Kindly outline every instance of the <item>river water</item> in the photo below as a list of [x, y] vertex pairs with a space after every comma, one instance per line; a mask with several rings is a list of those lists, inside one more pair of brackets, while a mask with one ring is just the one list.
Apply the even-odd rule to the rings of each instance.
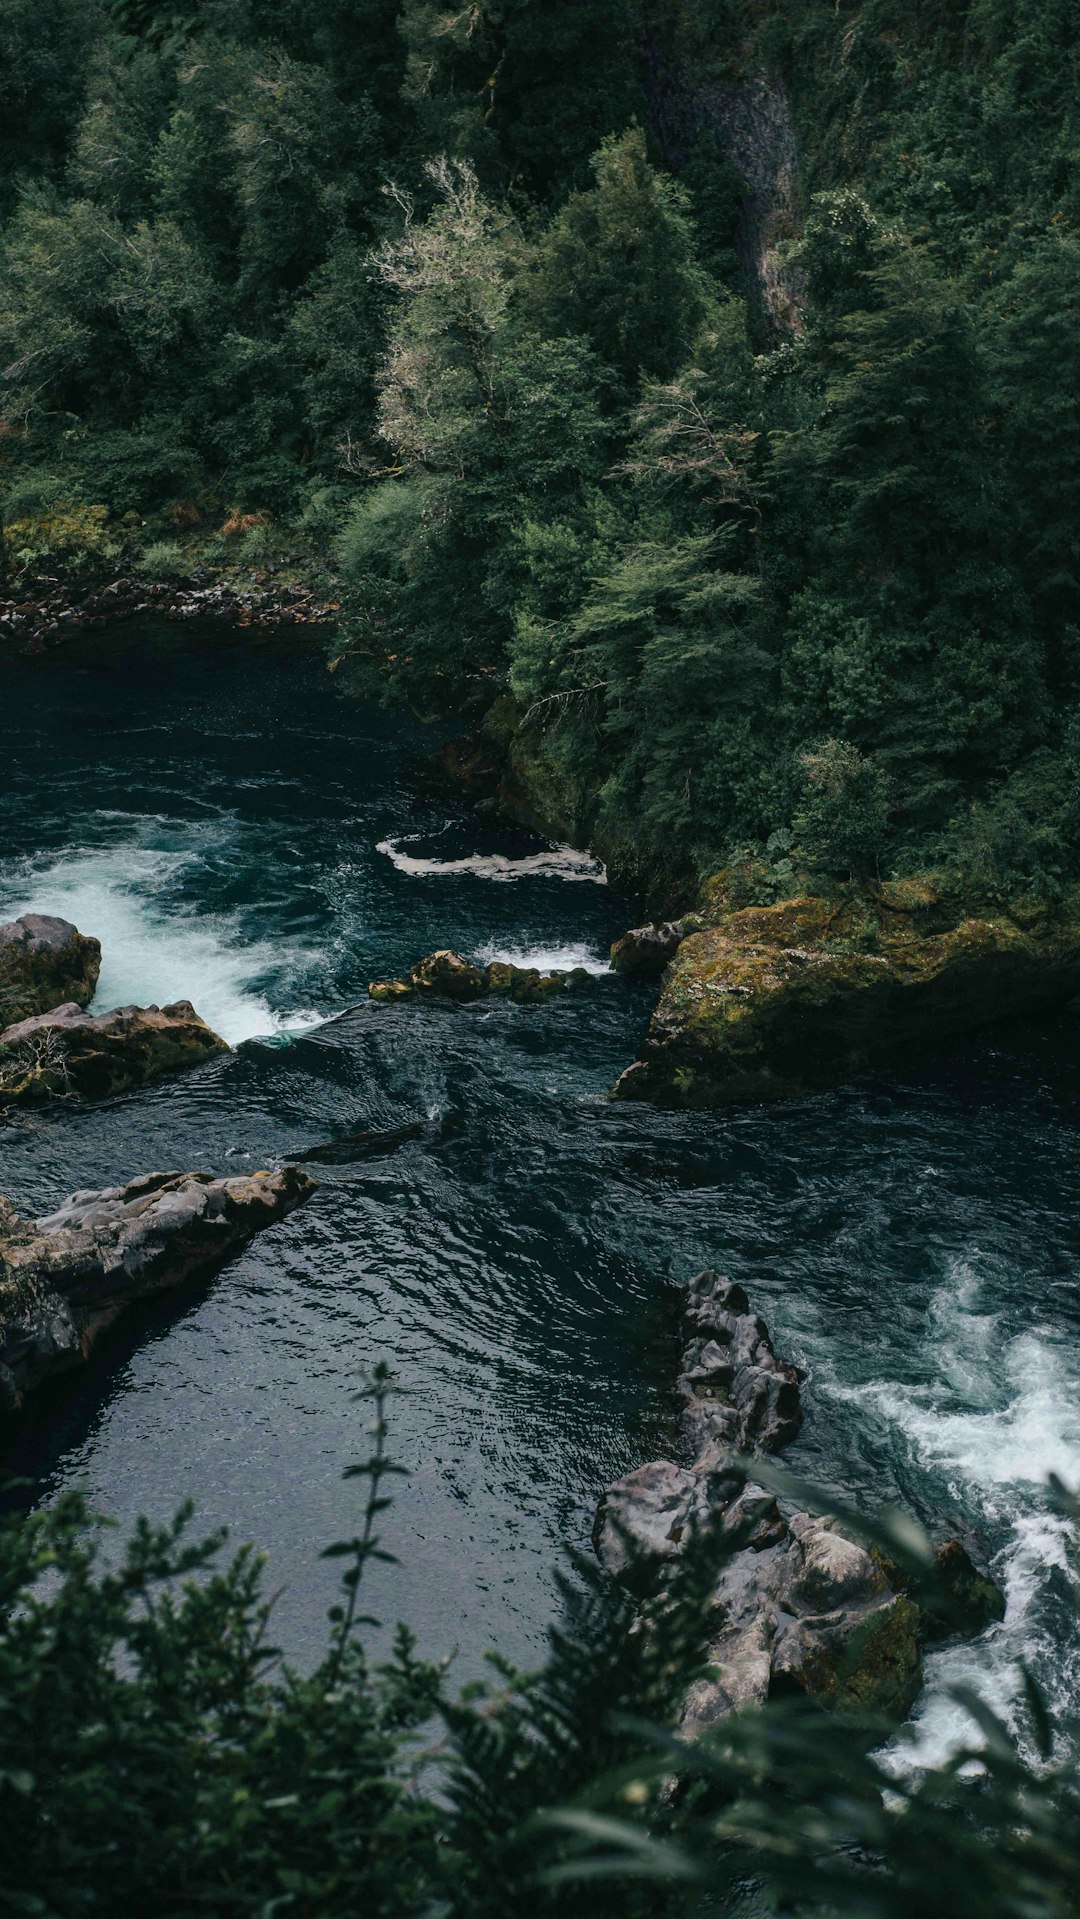
[[[90, 1368], [32, 1401], [4, 1461], [48, 1494], [79, 1481], [114, 1518], [165, 1517], [189, 1493], [204, 1523], [267, 1550], [278, 1641], [301, 1663], [318, 1653], [337, 1571], [318, 1551], [352, 1528], [356, 1489], [341, 1470], [367, 1450], [358, 1378], [385, 1357], [405, 1390], [392, 1407], [393, 1451], [410, 1469], [385, 1528], [400, 1564], [379, 1569], [371, 1598], [385, 1618], [407, 1617], [430, 1653], [457, 1648], [463, 1678], [488, 1646], [532, 1664], [556, 1605], [554, 1572], [566, 1544], [586, 1545], [597, 1491], [616, 1474], [669, 1450], [680, 1282], [707, 1263], [741, 1278], [780, 1350], [809, 1368], [804, 1433], [786, 1457], [792, 1469], [873, 1506], [892, 1499], [974, 1541], [1007, 1590], [1008, 1617], [973, 1645], [933, 1654], [914, 1724], [922, 1754], [946, 1751], [961, 1720], [947, 1688], [962, 1678], [1011, 1715], [1022, 1656], [1042, 1680], [1064, 1731], [1080, 1720], [1080, 1663], [1064, 1533], [1041, 1489], [1048, 1470], [1080, 1483], [1080, 1216], [1076, 1204], [1080, 1026], [1067, 1019], [986, 1039], [937, 1065], [791, 1105], [679, 1116], [604, 1097], [645, 1031], [651, 993], [605, 974], [607, 946], [633, 913], [588, 858], [484, 828], [433, 784], [421, 763], [434, 741], [420, 726], [339, 697], [318, 656], [283, 637], [132, 625], [3, 672], [0, 911], [62, 913], [104, 943], [97, 1008], [186, 997], [236, 1048], [194, 1072], [96, 1106], [63, 1105], [7, 1121], [0, 1132], [0, 1188], [35, 1215], [73, 1191], [168, 1167], [240, 1172], [331, 1142], [315, 1198], [204, 1285], [141, 1310], [97, 1350]], [[547, 1007], [374, 1005], [365, 987], [442, 944], [471, 955], [591, 967], [595, 987]], [[406, 1125], [410, 1137], [347, 1142]]]

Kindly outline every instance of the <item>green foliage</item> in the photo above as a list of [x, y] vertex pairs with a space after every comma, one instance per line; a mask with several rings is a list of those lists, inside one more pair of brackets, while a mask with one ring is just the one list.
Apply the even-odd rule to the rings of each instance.
[[[882, 1758], [887, 1721], [790, 1700], [736, 1713], [688, 1745], [675, 1728], [687, 1685], [703, 1670], [718, 1572], [753, 1528], [695, 1534], [656, 1595], [639, 1605], [583, 1559], [562, 1582], [564, 1608], [541, 1670], [522, 1675], [493, 1657], [491, 1680], [452, 1696], [445, 1667], [423, 1661], [404, 1627], [380, 1666], [365, 1655], [361, 1593], [366, 1566], [390, 1556], [379, 1538], [395, 1467], [386, 1454], [389, 1377], [381, 1367], [360, 1397], [372, 1409], [371, 1455], [348, 1473], [367, 1486], [355, 1533], [326, 1550], [345, 1570], [324, 1656], [306, 1676], [286, 1667], [268, 1639], [273, 1621], [260, 1558], [249, 1546], [222, 1564], [221, 1537], [191, 1542], [189, 1506], [167, 1527], [140, 1522], [121, 1549], [109, 1549], [81, 1494], [0, 1522], [0, 1809], [5, 1835], [0, 1911], [49, 1915], [179, 1913], [378, 1915], [393, 1919], [677, 1919], [690, 1911], [848, 1913], [939, 1919], [1071, 1919], [1078, 1909], [1080, 1803], [1075, 1756], [1057, 1756], [1040, 1692], [1026, 1679], [1025, 1745], [970, 1691], [954, 1689], [971, 1722], [971, 1744], [935, 1770], [899, 1769]], [[866, 1522], [835, 1506], [836, 1517], [916, 1578], [923, 1601], [937, 1600], [933, 1553], [914, 1522], [894, 1512]], [[1056, 1481], [1052, 1496], [1075, 1525], [1080, 1506]], [[767, 1482], [808, 1498], [772, 1471]]]
[[[672, 896], [746, 844], [760, 846], [798, 804], [800, 755], [833, 737], [888, 775], [892, 860], [905, 870], [939, 857], [1024, 873], [1046, 890], [1075, 873], [1079, 844], [1039, 767], [1048, 753], [1064, 779], [1063, 718], [1080, 700], [1080, 418], [1071, 368], [1080, 358], [1080, 33], [1071, 1], [705, 0], [647, 8], [637, 0], [485, 0], [451, 13], [431, 0], [110, 0], [10, 0], [0, 30], [4, 195], [0, 208], [0, 363], [4, 379], [3, 512], [15, 521], [99, 505], [169, 535], [172, 516], [234, 500], [321, 545], [340, 570], [345, 619], [333, 643], [355, 682], [428, 714], [516, 712], [522, 729], [509, 750], [539, 809], [595, 840], [630, 884], [665, 876]], [[794, 148], [783, 99], [761, 74], [784, 79], [795, 114]]]
[[687, 202], [675, 183], [650, 167], [643, 133], [637, 128], [604, 141], [594, 160], [595, 187], [572, 197], [543, 237], [524, 295], [527, 311], [543, 334], [583, 336], [632, 389], [641, 374], [661, 377], [671, 373], [685, 356], [706, 309], [705, 282], [696, 262]]
[[24, 576], [32, 579], [56, 566], [62, 566], [76, 574], [98, 569], [119, 553], [119, 545], [107, 527], [107, 509], [102, 505], [75, 506], [58, 512], [40, 514], [9, 521], [4, 530], [7, 561], [14, 577]]
[[793, 821], [798, 857], [812, 868], [837, 878], [863, 879], [878, 873], [888, 839], [888, 788], [883, 769], [846, 740], [828, 739], [813, 751], [802, 754], [803, 794]]

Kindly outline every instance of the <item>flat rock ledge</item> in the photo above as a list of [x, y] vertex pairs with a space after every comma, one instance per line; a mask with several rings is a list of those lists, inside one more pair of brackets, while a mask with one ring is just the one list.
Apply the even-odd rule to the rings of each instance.
[[638, 1468], [606, 1489], [598, 1510], [593, 1540], [606, 1569], [644, 1595], [656, 1589], [696, 1528], [748, 1529], [749, 1538], [724, 1568], [715, 1593], [715, 1631], [707, 1652], [710, 1675], [695, 1682], [685, 1701], [682, 1730], [691, 1737], [732, 1711], [783, 1694], [811, 1696], [827, 1704], [904, 1714], [920, 1686], [922, 1642], [964, 1628], [973, 1635], [1004, 1613], [1004, 1597], [955, 1540], [939, 1548], [939, 1570], [950, 1604], [938, 1614], [912, 1596], [897, 1569], [841, 1531], [834, 1520], [799, 1512], [783, 1514], [774, 1496], [748, 1479], [748, 1456], [778, 1450], [794, 1436], [801, 1418], [800, 1371], [776, 1356], [763, 1321], [752, 1313], [742, 1287], [707, 1271], [688, 1285], [687, 1321], [691, 1336], [678, 1385], [680, 1435], [693, 1459], [688, 1466], [661, 1459]]
[[40, 1382], [85, 1361], [96, 1338], [136, 1299], [212, 1271], [257, 1232], [285, 1216], [309, 1197], [316, 1183], [299, 1168], [221, 1179], [204, 1172], [152, 1173], [121, 1187], [75, 1193], [54, 1213], [35, 1222], [20, 1220], [7, 1202], [0, 1201], [0, 1409], [13, 1411]]
[[384, 1002], [421, 998], [437, 999], [463, 1004], [494, 996], [504, 996], [520, 1004], [539, 1004], [592, 983], [593, 977], [585, 967], [541, 973], [538, 969], [523, 968], [506, 961], [492, 961], [483, 968], [444, 948], [418, 961], [404, 978], [369, 983], [369, 997]]
[[55, 916], [32, 913], [0, 925], [0, 1020], [7, 1024], [25, 1019], [68, 1001], [80, 1009], [88, 1005], [94, 994], [101, 966], [101, 945], [97, 939], [81, 934], [73, 924]]
[[615, 1096], [694, 1106], [797, 1096], [851, 1079], [898, 1056], [933, 1050], [983, 1026], [1067, 1002], [1080, 992], [1080, 895], [1053, 911], [1028, 898], [995, 909], [952, 898], [929, 878], [887, 883], [866, 895], [828, 898], [805, 895], [770, 905], [730, 909], [726, 874], [706, 886], [706, 911], [678, 942], [680, 923], [631, 932], [624, 970], [668, 954], [660, 994], [641, 1059], [621, 1074]]
[[161, 1008], [126, 1006], [98, 1015], [89, 1015], [74, 1001], [6, 1027], [0, 1034], [0, 1105], [36, 1103], [52, 1097], [74, 1094], [90, 1098], [102, 1098], [142, 1084], [161, 1075], [193, 1067], [213, 1055], [229, 1050], [225, 1041], [205, 1024], [188, 1001], [179, 1001]]

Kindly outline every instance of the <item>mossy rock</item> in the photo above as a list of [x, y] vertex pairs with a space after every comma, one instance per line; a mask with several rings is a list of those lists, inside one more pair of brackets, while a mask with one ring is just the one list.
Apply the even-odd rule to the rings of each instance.
[[89, 1005], [96, 988], [101, 962], [101, 947], [98, 939], [81, 934], [72, 923], [50, 915], [28, 914], [0, 926], [0, 1026], [17, 1023], [69, 1002], [81, 1009]]
[[208, 1027], [186, 1000], [159, 1008], [126, 1006], [98, 1015], [85, 1014], [74, 1002], [8, 1027], [0, 1037], [0, 1105], [37, 1103], [62, 1094], [96, 1099], [108, 1097], [170, 1073], [189, 1069], [229, 1049], [225, 1041]]
[[491, 961], [484, 969], [448, 950], [440, 950], [417, 963], [405, 979], [369, 982], [368, 995], [377, 1002], [427, 996], [463, 1005], [488, 996], [507, 997], [522, 1005], [543, 1004], [592, 981], [588, 969], [580, 968], [543, 974], [537, 968], [522, 968], [508, 961]]
[[830, 1683], [822, 1695], [830, 1703], [842, 1708], [881, 1712], [899, 1718], [908, 1712], [916, 1696], [921, 1682], [921, 1664], [918, 1645], [920, 1620], [919, 1608], [906, 1596], [898, 1595], [860, 1621], [834, 1664]]
[[[898, 882], [861, 895], [850, 890], [832, 898], [808, 895], [728, 912], [715, 924], [682, 940], [668, 967], [642, 1059], [621, 1076], [616, 1094], [695, 1106], [790, 1096], [851, 1079], [897, 1051], [921, 1051], [998, 1020], [1066, 1002], [1080, 991], [1080, 912], [1075, 902], [1055, 917], [1021, 925], [1007, 910], [975, 915], [929, 880]], [[720, 875], [711, 898], [717, 904], [727, 884]]]

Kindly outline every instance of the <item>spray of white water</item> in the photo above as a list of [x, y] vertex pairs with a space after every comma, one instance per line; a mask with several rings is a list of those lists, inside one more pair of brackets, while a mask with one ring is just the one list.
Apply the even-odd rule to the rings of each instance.
[[522, 968], [535, 969], [543, 973], [583, 969], [597, 977], [610, 973], [610, 962], [606, 956], [597, 954], [583, 943], [571, 943], [553, 946], [544, 945], [513, 947], [493, 941], [479, 947], [477, 957], [482, 966], [498, 959]]
[[309, 1009], [276, 1009], [268, 1000], [266, 982], [281, 974], [281, 950], [268, 943], [245, 940], [241, 926], [227, 915], [194, 914], [177, 902], [176, 891], [182, 871], [201, 858], [201, 849], [161, 850], [135, 840], [84, 851], [72, 850], [9, 875], [0, 893], [4, 914], [14, 917], [29, 910], [59, 915], [102, 941], [102, 966], [92, 1012], [130, 1003], [164, 1005], [180, 999], [190, 1000], [201, 1017], [231, 1045], [259, 1036], [298, 1032], [320, 1023], [322, 1015]]
[[868, 1418], [892, 1424], [921, 1470], [928, 1471], [958, 1505], [1003, 1542], [991, 1568], [1006, 1594], [1006, 1616], [974, 1642], [945, 1648], [926, 1659], [926, 1687], [905, 1740], [893, 1753], [897, 1765], [937, 1765], [963, 1745], [978, 1744], [972, 1721], [951, 1692], [956, 1685], [969, 1686], [1022, 1737], [1020, 1661], [1030, 1664], [1059, 1710], [1073, 1710], [1080, 1695], [1080, 1652], [1063, 1660], [1046, 1617], [1053, 1587], [1068, 1570], [1066, 1523], [1049, 1506], [1044, 1485], [1050, 1472], [1074, 1487], [1080, 1482], [1080, 1363], [1046, 1333], [1031, 1331], [1011, 1338], [1001, 1332], [998, 1315], [978, 1312], [979, 1275], [960, 1261], [931, 1304], [930, 1354], [936, 1356], [938, 1378], [922, 1387], [883, 1380], [856, 1387], [829, 1386], [833, 1395], [858, 1404]]
[[606, 870], [601, 862], [588, 853], [569, 847], [553, 848], [519, 858], [498, 854], [473, 853], [459, 858], [439, 859], [406, 853], [401, 849], [426, 834], [380, 841], [375, 849], [390, 859], [396, 870], [414, 877], [447, 877], [466, 874], [497, 882], [510, 882], [523, 879], [548, 878], [606, 884]]

